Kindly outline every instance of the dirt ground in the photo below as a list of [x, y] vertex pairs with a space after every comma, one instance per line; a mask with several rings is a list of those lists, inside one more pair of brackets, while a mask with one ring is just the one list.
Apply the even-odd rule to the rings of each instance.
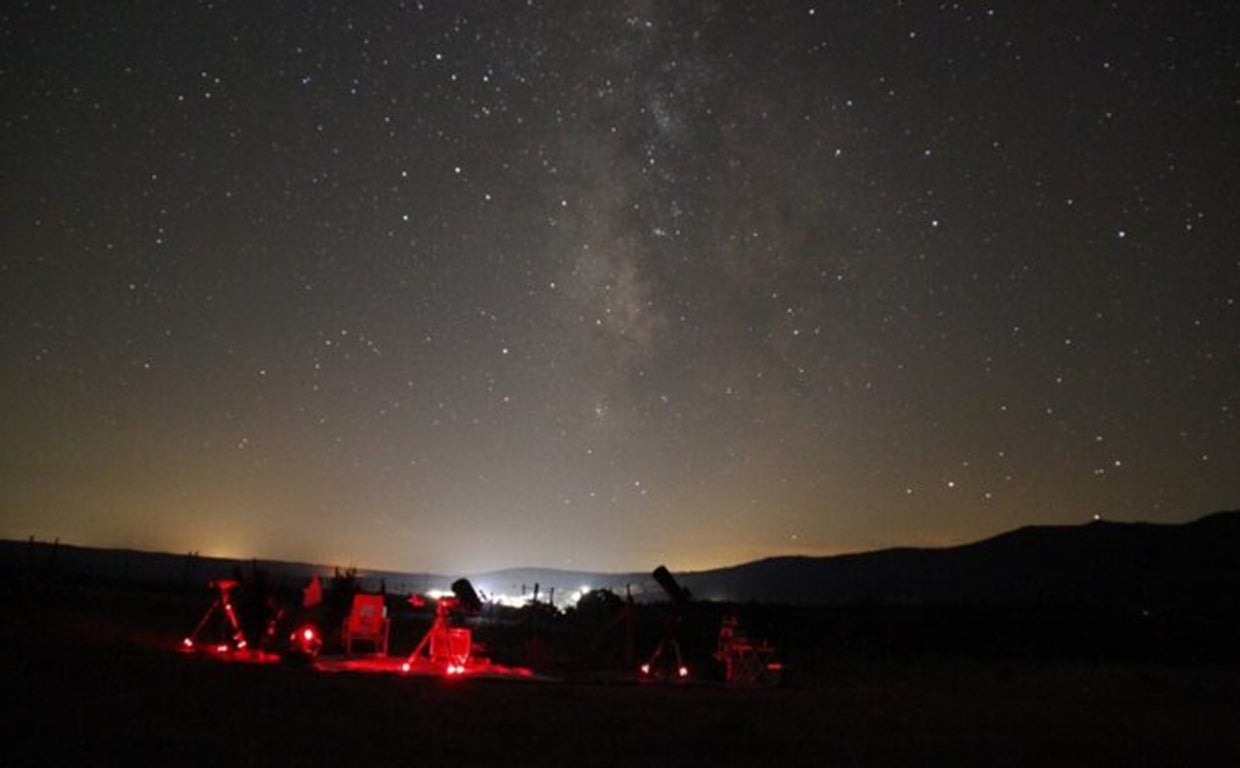
[[5, 649], [0, 668], [4, 691], [5, 765], [16, 766], [110, 764], [248, 766], [527, 765], [837, 765], [841, 766], [1240, 765], [1240, 669], [1230, 664], [1077, 663], [1057, 662], [843, 660], [812, 679], [773, 689], [735, 690], [717, 684], [643, 685], [628, 682], [449, 679], [344, 672], [326, 673], [298, 665], [229, 663], [176, 652], [177, 643], [195, 617], [184, 601], [165, 595], [5, 596], [0, 641]]

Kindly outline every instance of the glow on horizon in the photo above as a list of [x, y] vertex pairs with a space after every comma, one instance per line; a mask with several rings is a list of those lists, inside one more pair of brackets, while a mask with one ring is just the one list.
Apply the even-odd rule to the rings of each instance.
[[[625, 4], [379, 5], [341, 26], [333, 4], [304, 4], [298, 14], [261, 14], [242, 3], [164, 17], [158, 25], [121, 23], [108, 3], [30, 4], [17, 15], [5, 149], [15, 161], [5, 176], [0, 536], [407, 572], [474, 573], [521, 566], [602, 572], [699, 571], [782, 555], [815, 556], [971, 541], [1026, 525], [1075, 523], [1090, 516], [1167, 523], [1235, 507], [1240, 326], [1234, 247], [1234, 127], [1219, 108], [1217, 84], [1233, 82], [1228, 34], [1217, 15], [1183, 7], [1107, 15], [1108, 39], [1126, 41], [1122, 51], [1102, 51], [1088, 4], [1051, 15], [1026, 2], [984, 20], [939, 4], [838, 3], [805, 12], [717, 13], [712, 4], [651, 3], [637, 29]], [[1011, 54], [1012, 29], [1046, 67]], [[840, 28], [874, 30], [837, 46]]]

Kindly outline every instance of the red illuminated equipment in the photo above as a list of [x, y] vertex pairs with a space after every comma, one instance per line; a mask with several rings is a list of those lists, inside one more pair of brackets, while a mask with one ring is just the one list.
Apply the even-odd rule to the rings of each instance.
[[721, 624], [715, 658], [722, 665], [725, 682], [735, 685], [773, 685], [778, 684], [783, 666], [774, 660], [775, 650], [768, 642], [751, 640], [740, 630], [736, 616], [725, 616]]
[[246, 649], [247, 643], [237, 618], [232, 599], [232, 592], [238, 585], [237, 581], [229, 579], [217, 579], [208, 584], [217, 590], [218, 594], [191, 634], [182, 641], [182, 647], [186, 650], [207, 650], [215, 652], [224, 652]]
[[345, 653], [350, 654], [354, 653], [354, 645], [359, 643], [367, 645], [377, 655], [387, 655], [391, 620], [387, 617], [383, 594], [355, 593], [353, 597], [352, 608], [342, 628], [342, 637]]
[[[465, 579], [459, 579], [451, 585], [456, 597], [443, 597], [437, 601], [435, 618], [429, 630], [412, 652], [403, 667], [405, 671], [427, 664], [437, 667], [442, 667], [447, 675], [463, 674], [470, 664], [472, 632], [469, 628], [451, 626], [452, 615], [475, 615], [480, 612], [482, 604], [469, 581]], [[416, 605], [415, 598], [410, 599]]]

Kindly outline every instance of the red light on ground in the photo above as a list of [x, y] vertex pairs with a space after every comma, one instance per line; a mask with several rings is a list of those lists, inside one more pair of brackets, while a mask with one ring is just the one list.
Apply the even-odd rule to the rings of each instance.
[[316, 628], [312, 625], [303, 625], [295, 630], [289, 637], [291, 651], [302, 656], [313, 658], [318, 656], [321, 650], [322, 644]]
[[680, 666], [678, 670], [678, 676], [682, 678], [686, 678], [688, 676], [689, 672], [688, 668], [684, 666]]

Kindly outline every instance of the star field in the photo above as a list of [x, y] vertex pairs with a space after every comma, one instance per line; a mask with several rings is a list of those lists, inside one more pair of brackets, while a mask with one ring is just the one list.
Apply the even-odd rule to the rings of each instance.
[[703, 568], [783, 553], [824, 554], [889, 546], [958, 544], [1023, 524], [1081, 522], [1092, 517], [1177, 522], [1237, 505], [1240, 278], [1236, 127], [1240, 122], [1240, 16], [1232, 6], [1171, 2], [1020, 4], [887, 2], [793, 3], [206, 3], [17, 4], [4, 12], [3, 221], [0, 249], [4, 431], [0, 536], [457, 573], [522, 564], [592, 569]]

